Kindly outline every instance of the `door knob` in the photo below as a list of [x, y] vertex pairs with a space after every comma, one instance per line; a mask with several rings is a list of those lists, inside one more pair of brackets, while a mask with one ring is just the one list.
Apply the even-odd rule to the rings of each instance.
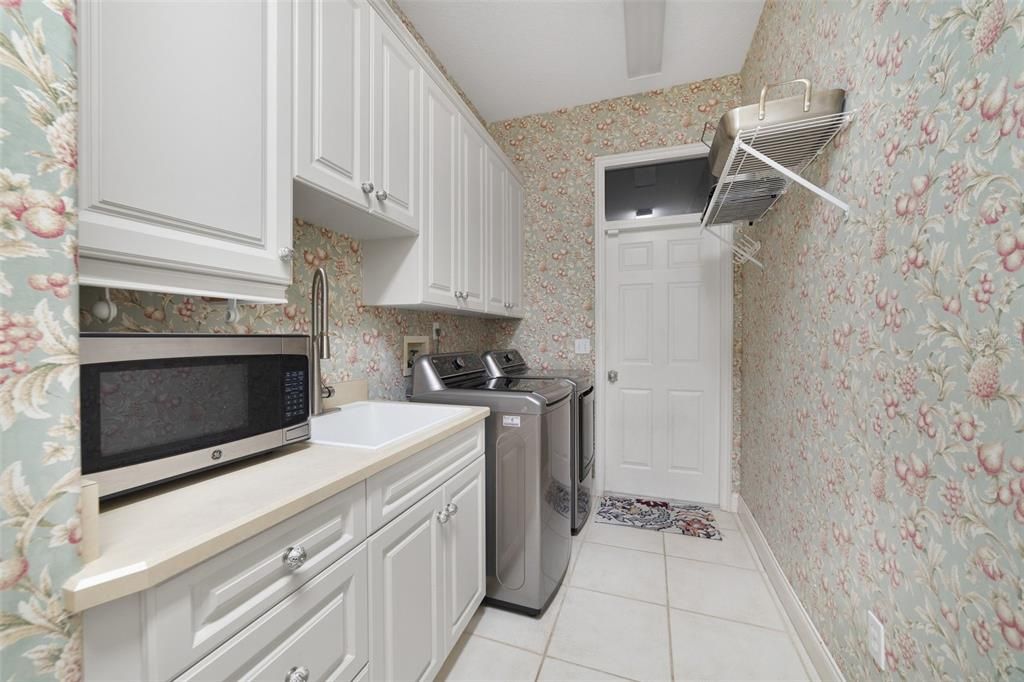
[[607, 376], [609, 383], [616, 383], [618, 380], [618, 372], [615, 370], [609, 370]]

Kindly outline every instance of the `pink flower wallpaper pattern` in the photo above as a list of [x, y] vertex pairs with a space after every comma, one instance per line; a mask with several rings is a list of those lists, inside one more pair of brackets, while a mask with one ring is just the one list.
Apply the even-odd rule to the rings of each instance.
[[[577, 355], [574, 351], [574, 338], [594, 338], [595, 268], [594, 159], [599, 156], [699, 142], [706, 121], [717, 121], [722, 114], [739, 103], [739, 76], [731, 75], [491, 124], [487, 128], [524, 175], [523, 280], [523, 321], [499, 323], [499, 338], [522, 350], [531, 364], [553, 368], [572, 367], [594, 371], [595, 355]], [[740, 421], [739, 331], [734, 331], [733, 485], [739, 487]], [[738, 330], [742, 320], [738, 303], [733, 328]], [[737, 275], [734, 294], [740, 299], [739, 279]]]
[[763, 242], [764, 273], [749, 265], [743, 269], [743, 495], [790, 580], [848, 680], [883, 678], [867, 652], [867, 610], [875, 613], [886, 626], [886, 679], [1024, 679], [1024, 222], [1024, 4], [1005, 0], [822, 2], [768, 0], [741, 74], [745, 102], [755, 101], [762, 85], [804, 76], [821, 88], [844, 87], [856, 118], [809, 174], [852, 207], [848, 218], [801, 188], [793, 189], [751, 233]]
[[294, 224], [294, 246], [297, 256], [293, 269], [293, 283], [287, 290], [288, 303], [284, 305], [239, 305], [240, 319], [234, 323], [226, 322], [226, 302], [185, 296], [117, 290], [110, 293], [119, 310], [116, 320], [105, 324], [91, 315], [92, 304], [103, 296], [102, 291], [91, 287], [82, 287], [80, 319], [82, 331], [221, 333], [287, 333], [308, 334], [310, 330], [311, 286], [313, 271], [318, 267], [324, 267], [328, 275], [330, 291], [330, 330], [333, 357], [321, 365], [324, 378], [329, 383], [365, 378], [369, 383], [370, 398], [403, 400], [407, 383], [402, 374], [403, 337], [407, 335], [430, 336], [433, 321], [441, 325], [441, 350], [482, 352], [496, 345], [496, 322], [482, 318], [367, 306], [362, 301], [362, 258], [359, 242], [330, 230], [296, 220]]
[[0, 15], [0, 669], [4, 680], [56, 680], [75, 682], [82, 679], [80, 620], [63, 609], [60, 587], [79, 568], [82, 534], [77, 507], [79, 482], [78, 361], [75, 215], [77, 106], [75, 60], [75, 7], [65, 0], [5, 0]]

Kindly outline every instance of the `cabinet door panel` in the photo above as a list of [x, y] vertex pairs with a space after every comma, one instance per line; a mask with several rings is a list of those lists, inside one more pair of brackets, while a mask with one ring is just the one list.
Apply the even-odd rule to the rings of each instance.
[[460, 127], [460, 183], [461, 195], [460, 199], [461, 213], [459, 234], [458, 265], [461, 275], [459, 288], [466, 293], [462, 306], [470, 310], [483, 311], [485, 307], [484, 292], [485, 253], [484, 249], [486, 225], [487, 185], [485, 169], [486, 165], [486, 147], [481, 137], [464, 119]]
[[[260, 283], [287, 284], [291, 282], [291, 264], [282, 260], [278, 250], [291, 246], [291, 4], [258, 2], [144, 3], [88, 1], [81, 3], [80, 235], [83, 283], [201, 291], [196, 274], [220, 279], [208, 290], [231, 293], [230, 280]], [[111, 263], [128, 266], [128, 272], [118, 271]], [[239, 282], [233, 290], [246, 290]]]
[[296, 4], [296, 69], [295, 174], [307, 182], [315, 184], [319, 189], [368, 209], [371, 198], [360, 189], [370, 172], [369, 153], [369, 16], [371, 11], [364, 0], [306, 0]]
[[523, 202], [522, 189], [517, 180], [509, 174], [508, 179], [509, 194], [508, 198], [507, 227], [507, 301], [509, 305], [509, 314], [515, 316], [521, 315], [522, 295], [522, 232]]
[[438, 489], [369, 539], [371, 626], [371, 678], [381, 680], [433, 680], [444, 659], [441, 602], [442, 584], [440, 580], [441, 542], [439, 524], [435, 516], [444, 504], [442, 490]]
[[458, 165], [459, 115], [453, 104], [431, 79], [425, 76], [422, 101], [422, 188], [422, 224], [421, 237], [424, 241], [424, 270], [426, 277], [424, 298], [429, 301], [454, 307], [459, 303], [454, 293], [458, 290], [456, 265], [457, 247], [457, 228], [459, 208]]
[[443, 527], [444, 552], [443, 575], [445, 582], [444, 599], [445, 648], [449, 651], [453, 647], [469, 622], [485, 595], [485, 479], [484, 458], [480, 457], [444, 485], [444, 502], [456, 505], [457, 511]]
[[371, 145], [374, 151], [371, 179], [377, 190], [387, 192], [387, 199], [372, 199], [372, 206], [374, 210], [412, 229], [417, 229], [416, 213], [418, 125], [417, 112], [419, 82], [422, 69], [402, 42], [375, 14], [372, 20], [373, 42], [371, 60], [373, 107], [371, 122]]
[[488, 221], [487, 258], [488, 271], [486, 275], [487, 292], [486, 303], [486, 312], [503, 315], [507, 314], [506, 281], [507, 243], [507, 171], [503, 163], [491, 150], [487, 151], [487, 211]]

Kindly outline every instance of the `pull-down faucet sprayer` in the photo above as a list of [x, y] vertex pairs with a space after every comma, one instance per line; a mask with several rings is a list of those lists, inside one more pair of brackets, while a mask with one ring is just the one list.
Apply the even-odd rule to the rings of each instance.
[[312, 308], [312, 323], [311, 338], [312, 348], [311, 379], [310, 383], [311, 389], [310, 412], [314, 417], [324, 413], [323, 400], [334, 395], [334, 388], [323, 384], [321, 372], [321, 360], [331, 358], [330, 344], [328, 332], [329, 306], [329, 290], [325, 270], [321, 267], [315, 271], [311, 290]]

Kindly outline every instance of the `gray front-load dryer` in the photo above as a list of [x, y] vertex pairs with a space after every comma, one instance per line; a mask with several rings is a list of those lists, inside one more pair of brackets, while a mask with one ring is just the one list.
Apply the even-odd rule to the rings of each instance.
[[465, 352], [419, 356], [414, 363], [411, 401], [484, 406], [492, 410], [486, 421], [487, 603], [535, 615], [545, 610], [561, 584], [568, 566], [571, 546], [571, 470], [570, 411], [572, 386], [560, 380], [489, 379], [479, 356]]

